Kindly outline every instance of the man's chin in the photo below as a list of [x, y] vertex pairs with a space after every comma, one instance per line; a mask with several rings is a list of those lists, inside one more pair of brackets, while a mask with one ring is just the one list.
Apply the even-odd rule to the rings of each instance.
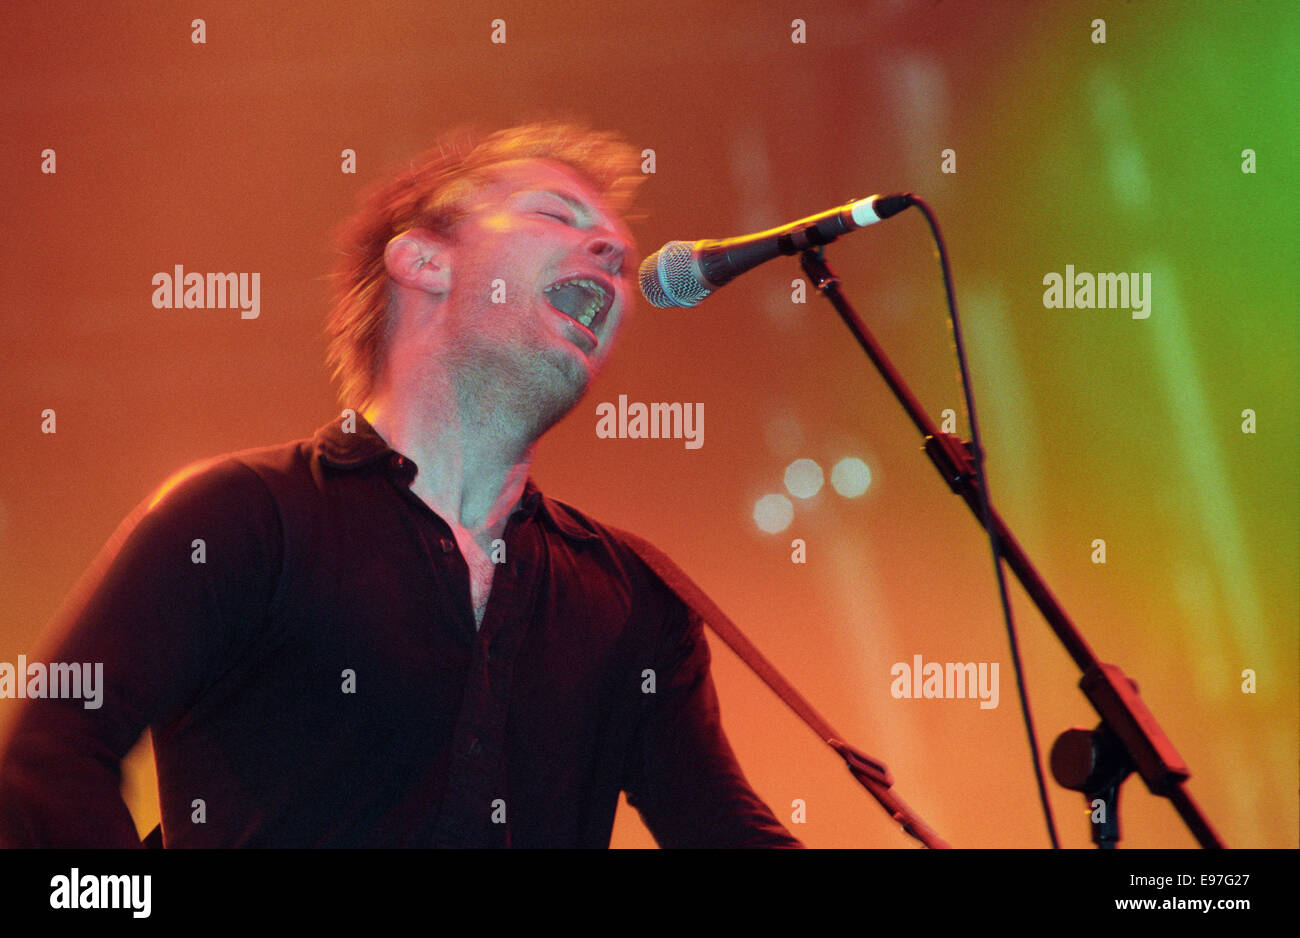
[[529, 435], [535, 439], [568, 414], [582, 399], [594, 378], [597, 365], [580, 348], [538, 343], [527, 349], [515, 349], [505, 354], [499, 347], [486, 349], [467, 372], [474, 376], [462, 389], [472, 398], [492, 397], [499, 400], [527, 426]]
[[522, 387], [520, 406], [534, 414], [538, 437], [573, 410], [585, 395], [593, 377], [584, 356], [578, 353], [546, 355], [546, 362], [548, 367], [533, 375], [533, 380]]

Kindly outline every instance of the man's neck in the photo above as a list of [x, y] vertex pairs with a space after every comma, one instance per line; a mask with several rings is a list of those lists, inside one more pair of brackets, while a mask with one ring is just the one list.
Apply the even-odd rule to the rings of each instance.
[[531, 465], [535, 439], [504, 402], [457, 391], [446, 378], [418, 394], [385, 394], [364, 415], [387, 444], [416, 463], [418, 471], [411, 490], [448, 523], [466, 530], [480, 540], [499, 536], [523, 492]]

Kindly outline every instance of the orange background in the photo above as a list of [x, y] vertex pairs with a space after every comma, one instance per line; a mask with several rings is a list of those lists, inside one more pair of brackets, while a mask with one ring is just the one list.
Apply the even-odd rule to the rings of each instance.
[[[359, 189], [467, 120], [490, 129], [542, 116], [576, 116], [656, 152], [633, 227], [646, 254], [667, 240], [745, 234], [879, 191], [918, 191], [936, 208], [951, 249], [996, 504], [1100, 657], [1123, 666], [1193, 771], [1190, 790], [1230, 846], [1297, 847], [1297, 632], [1300, 622], [1297, 485], [1296, 7], [1292, 4], [753, 3], [494, 3], [455, 10], [407, 0], [390, 3], [92, 5], [10, 2], [3, 16], [3, 370], [7, 419], [0, 486], [0, 661], [26, 654], [118, 521], [176, 468], [204, 456], [306, 436], [338, 411], [323, 363], [331, 229], [348, 214]], [[612, 363], [577, 409], [543, 441], [534, 476], [549, 494], [651, 539], [676, 559], [853, 743], [891, 766], [900, 795], [956, 847], [1047, 846], [985, 540], [920, 452], [918, 437], [833, 312], [816, 294], [791, 302], [797, 262], [783, 258], [752, 272], [694, 310], [636, 309]], [[822, 744], [717, 640], [711, 641], [725, 725], [753, 786], [809, 847], [911, 846]], [[930, 413], [962, 408], [937, 266], [922, 218], [913, 211], [828, 249], [846, 291]], [[1069, 727], [1096, 723], [1070, 660], [1016, 585], [1011, 587], [1041, 748]], [[830, 465], [847, 454], [865, 458], [874, 476], [867, 495], [850, 501], [824, 488], [778, 536], [758, 531], [751, 510], [796, 457]], [[154, 310], [150, 277], [178, 263], [188, 270], [261, 272], [261, 317], [243, 321], [236, 310]], [[1153, 272], [1153, 314], [1043, 308], [1042, 277], [1069, 264], [1080, 270]], [[630, 399], [705, 404], [705, 445], [596, 438], [595, 404]], [[924, 660], [1000, 662], [1000, 705], [890, 697], [891, 664]], [[1173, 809], [1130, 778], [1121, 801], [1123, 846], [1193, 846]], [[151, 760], [142, 746], [127, 764], [126, 793], [142, 832], [158, 820]], [[1090, 845], [1082, 796], [1048, 784], [1063, 845]], [[621, 808], [613, 846], [653, 846], [634, 812]], [[207, 43], [189, 41], [193, 16], [206, 19]], [[57, 151], [57, 174], [39, 172], [44, 148]], [[344, 148], [358, 153], [356, 175], [339, 172]], [[57, 434], [39, 432], [44, 408], [57, 411]], [[794, 537], [807, 541], [807, 564], [790, 562]], [[1258, 152], [1257, 173], [1240, 171], [1244, 148]], [[1094, 18], [1106, 18], [1107, 43], [1090, 40]], [[1107, 563], [1091, 562], [1093, 539], [1106, 539]], [[1241, 693], [1243, 669], [1257, 672], [1257, 693]], [[496, 17], [506, 20], [506, 44], [489, 41]], [[955, 150], [957, 173], [940, 172], [943, 149]], [[789, 823], [794, 800], [806, 802], [806, 824]], [[1240, 431], [1245, 408], [1257, 412], [1257, 433]], [[791, 42], [793, 19], [806, 20], [806, 43]], [[17, 704], [0, 700], [0, 734]]]

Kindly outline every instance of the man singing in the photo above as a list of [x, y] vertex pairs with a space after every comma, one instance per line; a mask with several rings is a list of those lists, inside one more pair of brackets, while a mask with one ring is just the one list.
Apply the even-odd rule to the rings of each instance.
[[0, 844], [11, 846], [134, 846], [139, 839], [120, 792], [120, 762], [147, 726], [152, 734], [167, 847], [607, 847], [621, 790], [663, 847], [801, 847], [747, 784], [722, 730], [700, 617], [657, 578], [618, 534], [539, 492], [528, 475], [538, 439], [575, 406], [609, 355], [630, 299], [631, 236], [619, 217], [637, 181], [635, 152], [615, 137], [567, 125], [535, 125], [496, 133], [469, 148], [436, 151], [374, 192], [345, 232], [339, 303], [330, 320], [331, 356], [347, 410], [310, 439], [222, 456], [185, 471], [124, 522], [59, 622], [48, 660], [103, 663], [102, 707], [71, 699], [27, 700], [0, 762]]

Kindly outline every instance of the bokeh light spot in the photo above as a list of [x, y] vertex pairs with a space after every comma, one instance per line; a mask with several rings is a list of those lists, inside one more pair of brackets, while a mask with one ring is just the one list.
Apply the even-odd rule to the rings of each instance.
[[778, 533], [784, 530], [789, 526], [793, 519], [794, 510], [792, 502], [786, 496], [778, 494], [770, 494], [762, 497], [755, 504], [753, 515], [754, 520], [760, 529], [768, 533]]
[[764, 434], [769, 450], [779, 457], [788, 458], [797, 452], [803, 441], [803, 434], [800, 420], [793, 411], [784, 410], [769, 417], [764, 427]]
[[865, 493], [871, 484], [872, 476], [869, 468], [864, 461], [856, 457], [848, 457], [838, 462], [833, 468], [831, 474], [831, 483], [836, 492], [845, 497], [858, 497]]
[[823, 470], [817, 462], [811, 459], [804, 458], [793, 461], [785, 470], [784, 479], [785, 485], [790, 494], [799, 498], [809, 498], [816, 494], [823, 486], [825, 479]]

